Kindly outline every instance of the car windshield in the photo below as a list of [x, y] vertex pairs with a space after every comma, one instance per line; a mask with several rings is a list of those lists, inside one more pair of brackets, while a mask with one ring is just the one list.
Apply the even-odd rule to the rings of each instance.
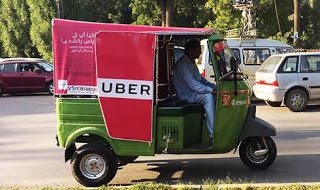
[[53, 72], [53, 65], [51, 63], [47, 62], [38, 62], [37, 65], [38, 67], [47, 72]]
[[280, 56], [273, 56], [275, 57], [270, 57], [266, 59], [266, 60], [261, 66], [258, 70], [258, 72], [262, 72], [271, 73], [274, 69], [277, 64], [282, 57]]
[[296, 52], [294, 48], [290, 47], [276, 47], [276, 50], [278, 54], [287, 53], [291, 53]]

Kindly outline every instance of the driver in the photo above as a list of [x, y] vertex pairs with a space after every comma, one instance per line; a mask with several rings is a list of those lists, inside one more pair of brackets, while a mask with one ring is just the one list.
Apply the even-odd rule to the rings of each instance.
[[202, 104], [205, 110], [206, 116], [206, 121], [210, 136], [211, 141], [213, 137], [213, 130], [215, 110], [215, 98], [213, 94], [215, 94], [217, 89], [215, 84], [211, 83], [201, 76], [197, 67], [195, 61], [201, 54], [201, 49], [200, 42], [196, 40], [189, 40], [185, 45], [185, 55], [180, 58], [175, 65], [174, 70], [174, 83], [177, 93], [179, 99], [186, 102], [191, 103], [197, 103]]

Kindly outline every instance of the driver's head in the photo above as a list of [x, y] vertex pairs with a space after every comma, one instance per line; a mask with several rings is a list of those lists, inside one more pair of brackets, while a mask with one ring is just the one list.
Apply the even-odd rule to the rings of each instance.
[[200, 42], [194, 39], [190, 40], [185, 44], [185, 54], [191, 59], [195, 59], [199, 58], [199, 57], [201, 53], [201, 49]]

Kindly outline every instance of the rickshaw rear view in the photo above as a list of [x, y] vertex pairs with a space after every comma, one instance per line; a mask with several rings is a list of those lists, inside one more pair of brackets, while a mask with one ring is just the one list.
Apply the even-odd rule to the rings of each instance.
[[[276, 135], [276, 129], [267, 122], [255, 117], [255, 106], [250, 104], [250, 90], [245, 77], [238, 68], [238, 61], [226, 44], [224, 39], [210, 29], [154, 27], [113, 24], [102, 24], [54, 19], [53, 24], [53, 32], [55, 75], [55, 90], [57, 117], [57, 135], [58, 145], [65, 148], [65, 161], [71, 160], [71, 169], [76, 180], [85, 186], [98, 186], [109, 183], [116, 174], [118, 166], [134, 161], [139, 156], [153, 156], [157, 154], [200, 154], [227, 153], [239, 146], [240, 157], [244, 164], [253, 169], [264, 169], [270, 166], [276, 158], [277, 151], [276, 146], [271, 137]], [[210, 49], [210, 63], [214, 72], [215, 82], [217, 89], [215, 97], [215, 114], [213, 140], [210, 137], [205, 118], [204, 108], [201, 104], [192, 104], [181, 101], [177, 96], [173, 80], [175, 60], [175, 46], [181, 46], [190, 39], [202, 40], [207, 38]], [[222, 45], [223, 53], [217, 51], [217, 45]]]

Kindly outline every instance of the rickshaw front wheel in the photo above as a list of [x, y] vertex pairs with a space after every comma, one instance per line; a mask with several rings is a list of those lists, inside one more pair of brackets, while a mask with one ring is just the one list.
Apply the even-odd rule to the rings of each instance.
[[114, 177], [117, 171], [117, 158], [113, 151], [108, 147], [104, 145], [96, 144], [86, 144], [78, 149], [74, 154], [71, 161], [71, 165], [72, 173], [75, 179], [81, 184], [87, 187], [96, 187], [108, 184]]
[[250, 168], [253, 169], [259, 170], [268, 168], [274, 161], [276, 157], [277, 153], [277, 149], [275, 144], [271, 137], [249, 137], [242, 141], [240, 145], [239, 152], [240, 157], [243, 163]]

